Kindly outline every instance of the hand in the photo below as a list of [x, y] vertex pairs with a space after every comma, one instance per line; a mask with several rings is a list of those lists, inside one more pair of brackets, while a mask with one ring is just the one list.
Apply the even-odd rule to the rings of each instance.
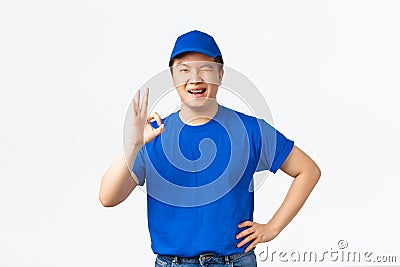
[[249, 227], [236, 235], [236, 239], [246, 236], [237, 246], [237, 247], [241, 247], [247, 243], [252, 240], [255, 240], [245, 249], [245, 253], [249, 251], [259, 243], [267, 242], [270, 241], [276, 237], [278, 233], [275, 232], [269, 224], [260, 224], [255, 222], [249, 221], [244, 221], [238, 225], [238, 229], [239, 228]]
[[[140, 99], [140, 90], [138, 90], [132, 102], [133, 111], [132, 126], [132, 130], [130, 138], [131, 145], [137, 145], [142, 146], [150, 141], [160, 134], [165, 130], [164, 124], [162, 124], [161, 118], [157, 112], [154, 112], [147, 116], [148, 98], [149, 93], [149, 89], [146, 87], [145, 95], [142, 102], [141, 107], [139, 107]], [[158, 124], [158, 128], [153, 128], [150, 123], [154, 118]]]

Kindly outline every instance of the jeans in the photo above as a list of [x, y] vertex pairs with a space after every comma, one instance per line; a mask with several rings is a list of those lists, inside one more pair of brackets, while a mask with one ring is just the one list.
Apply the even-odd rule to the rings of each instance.
[[155, 267], [219, 267], [256, 267], [257, 265], [256, 257], [253, 249], [246, 253], [240, 253], [227, 256], [224, 256], [213, 253], [207, 253], [194, 257], [187, 258], [162, 255], [157, 255], [155, 263]]

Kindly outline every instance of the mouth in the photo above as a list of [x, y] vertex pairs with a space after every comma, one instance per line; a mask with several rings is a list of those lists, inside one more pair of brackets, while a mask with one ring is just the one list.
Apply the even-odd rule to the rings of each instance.
[[204, 88], [195, 88], [197, 89], [193, 89], [187, 90], [188, 93], [192, 95], [192, 96], [196, 98], [200, 97], [204, 97], [205, 95], [206, 89]]

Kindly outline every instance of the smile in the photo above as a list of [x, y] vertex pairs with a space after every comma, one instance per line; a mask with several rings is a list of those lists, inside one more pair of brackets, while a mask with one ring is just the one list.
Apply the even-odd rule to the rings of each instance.
[[187, 91], [189, 92], [187, 93], [194, 94], [200, 94], [200, 95], [204, 93], [206, 90], [207, 89], [192, 89]]

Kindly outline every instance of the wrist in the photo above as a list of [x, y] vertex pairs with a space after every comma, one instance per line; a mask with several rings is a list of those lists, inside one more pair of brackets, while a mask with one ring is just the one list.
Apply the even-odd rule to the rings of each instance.
[[143, 139], [140, 142], [140, 138], [138, 141], [137, 138], [133, 138], [129, 137], [124, 141], [124, 144], [127, 148], [132, 149], [139, 149], [145, 144]]
[[129, 144], [125, 144], [124, 149], [125, 149], [125, 153], [128, 154], [132, 154], [136, 155], [140, 150], [143, 146], [145, 144], [128, 143]]
[[270, 233], [275, 237], [283, 230], [280, 226], [270, 221], [266, 225], [268, 228]]

